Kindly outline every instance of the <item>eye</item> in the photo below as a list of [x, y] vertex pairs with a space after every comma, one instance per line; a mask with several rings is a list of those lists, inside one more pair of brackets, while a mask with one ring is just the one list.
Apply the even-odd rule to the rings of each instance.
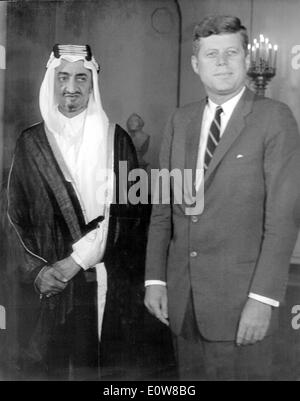
[[226, 52], [229, 57], [232, 57], [238, 55], [238, 53], [239, 53], [237, 49], [228, 49], [227, 52]]
[[215, 58], [217, 55], [217, 51], [213, 50], [209, 51], [206, 53], [206, 55], [207, 57], [211, 58]]
[[65, 82], [67, 79], [67, 77], [65, 76], [58, 76], [58, 81], [61, 82]]
[[86, 82], [87, 81], [87, 77], [85, 76], [78, 76], [77, 79], [78, 82]]

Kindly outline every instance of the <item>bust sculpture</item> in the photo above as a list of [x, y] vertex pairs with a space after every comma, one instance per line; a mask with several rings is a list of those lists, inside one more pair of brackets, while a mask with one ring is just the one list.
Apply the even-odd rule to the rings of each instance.
[[127, 129], [130, 136], [134, 144], [137, 154], [140, 169], [141, 168], [147, 170], [148, 163], [143, 158], [147, 151], [149, 146], [150, 138], [148, 134], [143, 131], [143, 128], [145, 124], [142, 118], [138, 114], [134, 113], [130, 115], [127, 121]]

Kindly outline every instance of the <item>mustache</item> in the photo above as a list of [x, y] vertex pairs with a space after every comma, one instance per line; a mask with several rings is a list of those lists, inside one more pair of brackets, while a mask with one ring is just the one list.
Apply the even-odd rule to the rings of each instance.
[[79, 91], [69, 92], [71, 91], [64, 91], [63, 94], [63, 96], [69, 95], [72, 96], [77, 95], [81, 95], [81, 92]]

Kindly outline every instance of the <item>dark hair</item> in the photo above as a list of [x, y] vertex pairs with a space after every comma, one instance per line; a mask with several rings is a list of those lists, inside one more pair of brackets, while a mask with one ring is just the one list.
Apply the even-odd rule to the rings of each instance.
[[198, 54], [200, 46], [200, 39], [203, 38], [224, 33], [235, 33], [240, 32], [242, 39], [242, 45], [245, 52], [247, 54], [249, 41], [246, 28], [242, 25], [240, 19], [234, 16], [214, 15], [205, 18], [198, 24], [195, 26], [193, 34], [193, 54], [196, 55]]

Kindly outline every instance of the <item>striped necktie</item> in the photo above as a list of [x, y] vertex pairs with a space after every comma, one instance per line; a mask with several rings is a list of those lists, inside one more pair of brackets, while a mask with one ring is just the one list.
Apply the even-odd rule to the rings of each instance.
[[209, 164], [212, 158], [216, 148], [220, 140], [221, 118], [220, 116], [223, 111], [220, 105], [216, 109], [214, 119], [211, 124], [208, 137], [205, 155], [204, 162], [204, 171], [205, 173], [208, 168]]

